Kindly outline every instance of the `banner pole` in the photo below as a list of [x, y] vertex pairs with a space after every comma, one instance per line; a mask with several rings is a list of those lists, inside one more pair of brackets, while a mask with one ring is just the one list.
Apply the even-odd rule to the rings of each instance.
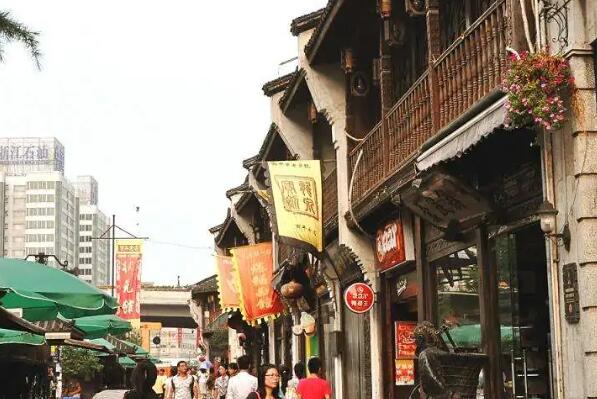
[[115, 242], [116, 222], [115, 224], [116, 217], [114, 213], [112, 216], [112, 232], [111, 243], [112, 251], [111, 272], [111, 280], [112, 284], [111, 289], [111, 294], [113, 298], [115, 294]]

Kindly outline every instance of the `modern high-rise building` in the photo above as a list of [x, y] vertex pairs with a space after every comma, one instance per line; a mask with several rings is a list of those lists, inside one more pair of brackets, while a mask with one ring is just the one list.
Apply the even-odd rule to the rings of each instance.
[[84, 176], [78, 176], [73, 184], [77, 192], [77, 196], [80, 200], [80, 204], [91, 205], [98, 205], [98, 184], [96, 180], [93, 176], [86, 175]]
[[109, 284], [109, 255], [109, 240], [103, 239], [98, 239], [105, 233], [109, 226], [108, 220], [104, 213], [97, 207], [98, 199], [98, 182], [91, 176], [78, 176], [74, 184], [80, 202], [79, 225], [79, 263], [80, 277], [85, 280], [95, 285], [104, 285]]
[[24, 175], [31, 172], [47, 172], [56, 171], [64, 173], [64, 147], [56, 138], [50, 137], [36, 138], [32, 137], [16, 138], [0, 138], [0, 171], [4, 172], [8, 175]]
[[[14, 175], [8, 176], [2, 173], [0, 179], [4, 184], [3, 196], [4, 214], [3, 254], [8, 257], [21, 258], [40, 253], [57, 255], [61, 262], [68, 261], [69, 269], [78, 265], [79, 207], [79, 202], [75, 195], [75, 190], [60, 171], [53, 172], [31, 172], [21, 176]], [[49, 263], [55, 266], [55, 261], [51, 259]]]
[[[3, 232], [0, 236], [0, 253], [7, 257], [22, 258], [42, 252], [49, 255], [55, 255], [61, 262], [68, 261], [68, 269], [78, 268], [80, 278], [95, 285], [109, 284], [109, 240], [94, 240], [108, 229], [107, 217], [98, 209], [98, 183], [92, 176], [80, 176], [72, 184], [64, 175], [64, 146], [54, 138], [30, 138], [0, 138], [0, 209], [0, 226], [4, 226]], [[49, 264], [55, 266], [55, 259], [49, 259]]]

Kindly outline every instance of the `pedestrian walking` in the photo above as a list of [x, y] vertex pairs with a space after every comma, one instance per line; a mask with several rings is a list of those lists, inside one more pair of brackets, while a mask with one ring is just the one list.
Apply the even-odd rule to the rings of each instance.
[[133, 371], [131, 381], [134, 388], [130, 390], [124, 395], [124, 399], [157, 399], [157, 395], [153, 389], [158, 374], [156, 366], [152, 363], [148, 361], [142, 361], [138, 363]]
[[155, 383], [153, 387], [154, 392], [156, 393], [159, 399], [163, 399], [164, 397], [165, 388], [167, 377], [165, 373], [165, 370], [163, 368], [159, 370]]
[[234, 377], [238, 372], [238, 364], [234, 362], [231, 362], [228, 366], [228, 373], [229, 377]]
[[201, 367], [198, 374], [197, 374], [199, 394], [199, 398], [202, 399], [208, 399], [209, 393], [210, 392], [209, 385], [209, 380], [210, 376], [208, 373], [206, 368]]
[[279, 399], [280, 377], [279, 369], [274, 365], [263, 365], [258, 375], [258, 387], [256, 391], [249, 394], [245, 399]]
[[297, 399], [298, 397], [297, 388], [300, 380], [305, 378], [305, 367], [304, 363], [300, 362], [295, 364], [293, 369], [294, 375], [292, 379], [288, 383], [285, 394], [285, 399]]
[[218, 369], [218, 376], [215, 382], [215, 390], [214, 399], [225, 399], [228, 385], [229, 377], [227, 373], [226, 367], [220, 366]]
[[251, 363], [250, 358], [244, 354], [237, 359], [239, 371], [235, 376], [230, 378], [227, 390], [226, 399], [246, 399], [249, 394], [256, 391], [258, 386], [257, 378], [248, 373], [249, 368], [250, 370]]
[[314, 357], [309, 360], [307, 366], [309, 372], [309, 376], [300, 380], [297, 387], [298, 399], [330, 399], [331, 395], [331, 389], [329, 383], [325, 379], [321, 378], [322, 374], [322, 362], [318, 357]]
[[199, 391], [196, 379], [194, 376], [189, 373], [188, 364], [184, 361], [179, 361], [177, 364], [177, 374], [170, 380], [167, 399], [199, 399]]

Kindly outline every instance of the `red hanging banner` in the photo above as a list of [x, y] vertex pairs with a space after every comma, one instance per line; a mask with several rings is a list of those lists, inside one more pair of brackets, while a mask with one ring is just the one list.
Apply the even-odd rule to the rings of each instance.
[[116, 271], [117, 275], [115, 289], [117, 298], [120, 305], [117, 315], [122, 318], [131, 321], [135, 327], [138, 327], [140, 322], [140, 307], [141, 275], [142, 251], [143, 240], [130, 240], [116, 240], [115, 245], [115, 249]]
[[220, 305], [223, 311], [233, 311], [240, 308], [239, 290], [236, 281], [236, 276], [234, 272], [233, 258], [225, 256], [216, 256], [216, 268]]
[[273, 252], [271, 242], [239, 247], [232, 249], [234, 267], [240, 294], [240, 308], [244, 318], [249, 324], [256, 325], [262, 320], [277, 317], [283, 310], [283, 306], [278, 295], [274, 290], [272, 285], [273, 269]]

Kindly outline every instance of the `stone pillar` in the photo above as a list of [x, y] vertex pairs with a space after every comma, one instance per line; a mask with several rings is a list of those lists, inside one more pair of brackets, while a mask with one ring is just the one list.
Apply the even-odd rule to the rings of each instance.
[[585, 397], [592, 398], [597, 396], [597, 232], [597, 155], [597, 106], [595, 98], [595, 78], [592, 55], [587, 52], [571, 53], [570, 61], [578, 89], [578, 97], [582, 106], [583, 115], [579, 115], [572, 122], [573, 160], [574, 185], [571, 204], [567, 208], [572, 207], [572, 217], [576, 225], [576, 233], [572, 235], [572, 246], [576, 243], [580, 302], [581, 309], [580, 332], [583, 352]]
[[552, 238], [549, 244], [556, 247], [554, 252], [552, 273], [556, 273], [559, 290], [552, 292], [552, 303], [558, 302], [563, 303], [562, 280], [561, 270], [564, 264], [577, 263], [580, 310], [580, 320], [576, 325], [566, 321], [563, 307], [554, 309], [553, 317], [561, 324], [561, 340], [554, 342], [555, 359], [559, 362], [562, 377], [559, 383], [560, 398], [597, 398], [597, 289], [597, 186], [597, 105], [595, 97], [595, 76], [591, 49], [579, 47], [568, 50], [567, 55], [576, 81], [578, 110], [569, 112], [570, 122], [561, 130], [549, 133], [553, 143], [554, 205], [558, 211], [557, 222], [557, 233], [561, 232], [567, 222], [571, 232], [571, 246], [569, 252]]
[[376, 295], [376, 300], [374, 305], [370, 312], [370, 347], [371, 365], [372, 387], [371, 391], [372, 399], [386, 397], [384, 394], [383, 373], [382, 335], [382, 328], [383, 324], [382, 309], [383, 304], [379, 302], [380, 280], [379, 273], [373, 272], [368, 272], [365, 277], [371, 285]]

